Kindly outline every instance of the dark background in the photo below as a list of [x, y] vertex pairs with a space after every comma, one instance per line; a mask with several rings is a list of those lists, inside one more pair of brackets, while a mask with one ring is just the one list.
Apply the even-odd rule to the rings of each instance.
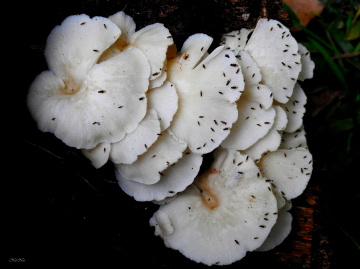
[[[97, 171], [79, 151], [66, 146], [51, 134], [40, 132], [28, 113], [25, 101], [28, 88], [36, 75], [47, 68], [43, 55], [46, 39], [51, 30], [69, 15], [85, 13], [91, 16], [109, 16], [121, 10], [134, 18], [138, 29], [155, 22], [162, 22], [170, 30], [179, 49], [188, 36], [201, 32], [214, 37], [213, 48], [220, 43], [221, 34], [243, 27], [252, 28], [260, 16], [264, 16], [264, 9], [268, 17], [277, 19], [290, 26], [291, 22], [282, 9], [281, 1], [242, 1], [220, 0], [182, 1], [178, 0], [160, 1], [127, 1], [113, 0], [105, 1], [87, 0], [65, 1], [57, 0], [16, 2], [14, 6], [4, 8], [14, 19], [3, 23], [3, 49], [5, 72], [3, 80], [11, 83], [4, 84], [2, 104], [3, 128], [3, 168], [4, 196], [5, 224], [3, 246], [6, 250], [1, 262], [7, 265], [19, 264], [52, 267], [56, 265], [89, 265], [100, 264], [106, 267], [154, 266], [154, 268], [181, 268], [185, 266], [207, 267], [191, 261], [177, 251], [165, 247], [163, 241], [154, 235], [154, 229], [147, 223], [159, 206], [149, 203], [140, 203], [123, 193], [116, 183], [112, 165], [108, 164]], [[358, 126], [354, 127], [350, 153], [342, 149], [346, 146], [346, 134], [326, 131], [329, 114], [339, 102], [338, 96], [319, 114], [313, 112], [319, 108], [318, 100], [342, 88], [334, 76], [317, 68], [313, 79], [302, 84], [308, 98], [305, 126], [310, 150], [314, 158], [314, 171], [306, 193], [293, 201], [294, 224], [292, 232], [282, 245], [266, 253], [249, 252], [244, 259], [227, 267], [259, 268], [270, 264], [283, 268], [356, 268], [360, 251], [355, 242], [360, 242], [359, 222], [360, 178], [358, 174], [359, 148]], [[250, 17], [246, 22], [240, 17], [244, 13], [249, 13]], [[305, 36], [298, 32], [293, 34], [300, 40]], [[327, 87], [328, 92], [315, 91], [322, 87]], [[319, 57], [320, 67], [325, 66]]]

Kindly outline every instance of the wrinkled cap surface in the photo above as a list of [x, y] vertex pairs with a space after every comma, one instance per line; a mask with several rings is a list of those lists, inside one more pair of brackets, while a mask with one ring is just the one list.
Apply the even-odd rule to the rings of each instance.
[[101, 17], [91, 18], [83, 13], [82, 15], [75, 15], [67, 17], [62, 23], [54, 28], [49, 35], [46, 42], [45, 52], [44, 52], [48, 67], [56, 76], [63, 80], [71, 92], [71, 87], [78, 88], [90, 70], [96, 63], [103, 52], [114, 43], [121, 33], [120, 29], [109, 19]]
[[166, 55], [168, 47], [173, 44], [173, 40], [171, 35], [168, 29], [164, 25], [159, 23], [155, 23], [147, 26], [134, 33], [130, 38], [130, 43], [140, 49], [145, 55], [149, 62], [151, 70], [150, 79], [151, 81], [161, 76], [164, 70], [164, 63], [166, 59]]
[[259, 160], [262, 156], [264, 154], [269, 151], [276, 151], [279, 147], [281, 143], [281, 136], [280, 131], [284, 130], [288, 122], [287, 117], [285, 111], [281, 107], [277, 105], [273, 107], [276, 113], [274, 123], [271, 128], [265, 136], [257, 141], [257, 142], [247, 149], [246, 148], [245, 153], [255, 160]]
[[299, 75], [298, 80], [303, 81], [306, 79], [311, 79], [313, 76], [315, 65], [313, 61], [312, 61], [310, 57], [310, 53], [305, 46], [299, 43], [298, 45], [299, 49], [299, 52], [301, 56], [301, 71]]
[[238, 63], [240, 64], [242, 73], [243, 73], [245, 85], [245, 90], [241, 96], [241, 100], [245, 99], [250, 101], [254, 101], [260, 103], [264, 109], [270, 108], [273, 102], [273, 94], [269, 88], [261, 83], [261, 75], [260, 70], [257, 65], [253, 59], [248, 53], [243, 50], [235, 50], [234, 53]]
[[270, 186], [260, 174], [259, 170], [251, 159], [235, 151], [222, 150], [217, 153], [216, 160], [210, 170], [196, 179], [195, 183], [179, 194], [167, 204], [161, 206], [151, 219], [150, 224], [155, 227], [155, 234], [163, 238], [166, 246], [178, 250], [187, 257], [195, 261], [210, 265], [223, 265], [232, 263], [244, 257], [247, 251], [252, 251], [259, 247], [268, 235], [277, 218], [277, 209], [276, 200], [271, 190]]
[[135, 32], [136, 25], [133, 19], [122, 11], [110, 16], [109, 19], [112, 21], [121, 29], [122, 33], [120, 37], [116, 41], [103, 55], [102, 60], [107, 59], [121, 52], [128, 47], [135, 46], [145, 55], [149, 63], [151, 71], [150, 80], [154, 80], [158, 78], [163, 74], [164, 64], [168, 47], [173, 44], [173, 40], [169, 30], [160, 23], [155, 23], [147, 26]]
[[130, 164], [136, 161], [139, 155], [141, 155], [145, 153], [149, 147], [157, 141], [160, 132], [160, 122], [158, 118], [158, 115], [154, 109], [149, 109], [147, 113], [136, 129], [132, 132], [128, 134], [121, 140], [117, 142], [111, 144], [110, 159], [113, 162], [119, 164]]
[[282, 24], [276, 20], [260, 19], [257, 24], [248, 42], [245, 47], [245, 51], [250, 54], [260, 69], [262, 77], [263, 83], [273, 92], [273, 96], [275, 100], [281, 103], [286, 103], [291, 95], [301, 69], [301, 64], [300, 55], [298, 52], [298, 45], [296, 41], [291, 35], [289, 30]]
[[286, 204], [279, 211], [279, 216], [274, 226], [273, 226], [269, 235], [263, 244], [256, 250], [259, 251], [268, 251], [274, 248], [279, 245], [287, 238], [291, 231], [293, 218], [291, 213], [288, 211], [291, 209], [292, 205], [291, 201], [286, 201]]
[[142, 146], [148, 150], [144, 154], [140, 155], [136, 161], [130, 164], [116, 164], [115, 166], [123, 176], [124, 178], [138, 182], [144, 184], [154, 184], [158, 182], [161, 178], [162, 172], [171, 165], [177, 162], [183, 155], [183, 153], [187, 146], [186, 143], [180, 141], [176, 139], [168, 132], [164, 130], [159, 137], [153, 145], [149, 147], [145, 144]]
[[[30, 87], [27, 99], [28, 107], [40, 130], [53, 133], [66, 144], [72, 147], [88, 149], [93, 148], [103, 142], [115, 142], [121, 140], [125, 134], [134, 131], [145, 115], [147, 106], [146, 93], [148, 86], [149, 66], [144, 55], [137, 48], [130, 48], [117, 56], [93, 66], [78, 87], [69, 89], [67, 82], [51, 71], [45, 71], [36, 77]], [[72, 69], [68, 69], [69, 77]]]
[[304, 91], [299, 84], [300, 83], [296, 83], [295, 86], [292, 96], [289, 99], [287, 103], [283, 104], [281, 104], [281, 106], [285, 111], [287, 115], [288, 120], [288, 124], [284, 130], [286, 132], [293, 132], [299, 129], [303, 124], [303, 117], [305, 113], [306, 109], [305, 106], [307, 102], [307, 97]]
[[239, 115], [237, 120], [234, 124], [228, 137], [222, 142], [221, 146], [223, 147], [235, 149], [240, 150], [244, 150], [250, 147], [256, 143], [260, 139], [264, 137], [269, 131], [274, 123], [276, 113], [274, 108], [264, 109], [260, 103], [253, 101], [249, 101], [245, 99], [240, 99], [237, 103], [238, 111]]
[[282, 142], [280, 146], [281, 149], [285, 149], [302, 148], [307, 148], [307, 142], [305, 130], [303, 125], [299, 129], [294, 132], [286, 133], [288, 132], [283, 132], [282, 137]]
[[190, 37], [184, 44], [180, 56], [169, 61], [168, 78], [174, 84], [179, 96], [179, 107], [169, 128], [173, 135], [187, 143], [192, 152], [201, 154], [210, 152], [215, 149], [230, 132], [230, 128], [237, 118], [237, 110], [235, 102], [240, 96], [244, 86], [243, 77], [241, 73], [240, 67], [231, 51], [227, 51], [220, 47], [203, 59], [202, 59], [211, 43], [213, 38], [203, 34], [198, 34]]
[[149, 107], [153, 109], [157, 112], [160, 122], [161, 131], [165, 130], [169, 127], [178, 108], [178, 96], [174, 85], [168, 81], [165, 81], [161, 86], [150, 90], [147, 93], [149, 103]]
[[202, 163], [202, 155], [191, 153], [190, 151], [186, 151], [181, 159], [161, 172], [161, 178], [157, 183], [149, 185], [125, 179], [122, 175], [119, 170], [116, 170], [116, 177], [120, 186], [124, 192], [133, 197], [138, 201], [161, 201], [168, 197], [171, 197], [182, 191], [193, 182], [199, 170]]
[[281, 149], [269, 153], [263, 157], [258, 165], [264, 176], [273, 182], [282, 192], [286, 199], [290, 200], [299, 196], [305, 189], [310, 179], [313, 167], [312, 162], [312, 156], [307, 149], [299, 148], [289, 150]]
[[106, 164], [109, 158], [109, 156], [111, 148], [111, 144], [109, 143], [99, 143], [95, 148], [89, 149], [82, 149], [81, 151], [85, 157], [89, 159], [94, 167], [98, 169], [99, 168]]

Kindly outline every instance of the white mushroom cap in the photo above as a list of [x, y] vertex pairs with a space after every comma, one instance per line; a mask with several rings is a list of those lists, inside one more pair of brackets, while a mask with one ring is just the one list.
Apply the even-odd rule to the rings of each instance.
[[291, 95], [301, 69], [300, 55], [298, 52], [298, 45], [296, 41], [291, 35], [289, 30], [282, 24], [276, 20], [260, 19], [257, 24], [248, 42], [245, 47], [245, 51], [249, 53], [255, 61], [259, 67], [261, 72], [263, 82], [273, 93], [274, 99], [281, 103], [286, 103]]
[[143, 120], [139, 124], [137, 128], [131, 133], [127, 134], [123, 139], [117, 142], [111, 144], [110, 160], [115, 163], [130, 164], [136, 161], [139, 155], [144, 154], [151, 145], [157, 141], [159, 133], [161, 132], [160, 123], [158, 115], [154, 109], [149, 109]]
[[283, 192], [272, 183], [272, 190], [275, 196], [277, 201], [278, 213], [278, 218], [274, 226], [273, 226], [269, 235], [265, 241], [257, 251], [267, 251], [272, 249], [281, 244], [289, 234], [291, 230], [292, 216], [289, 211], [292, 207], [291, 200], [287, 200], [284, 196]]
[[307, 149], [299, 148], [290, 150], [280, 149], [274, 152], [271, 152], [264, 156], [258, 164], [258, 166], [265, 177], [272, 181], [283, 193], [286, 199], [290, 200], [299, 196], [305, 189], [311, 176], [313, 167], [312, 164], [312, 156]]
[[[286, 205], [287, 201], [283, 193], [280, 189], [276, 187], [276, 185], [272, 183], [271, 185], [272, 187], [272, 191], [277, 201], [277, 207], [279, 211], [281, 209]], [[271, 182], [272, 180], [267, 179], [268, 182]]]
[[162, 205], [168, 203], [173, 200], [177, 197], [177, 194], [175, 194], [175, 195], [164, 198], [166, 199], [160, 200], [152, 200], [152, 204], [153, 203], [157, 205]]
[[302, 127], [294, 132], [290, 133], [288, 133], [284, 132], [282, 135], [282, 140], [281, 144], [279, 148], [282, 149], [304, 148], [308, 148], [307, 143], [306, 135], [305, 131], [304, 126], [300, 126]]
[[109, 158], [109, 156], [111, 148], [111, 144], [109, 143], [99, 143], [95, 148], [91, 149], [81, 149], [83, 155], [89, 159], [95, 168], [99, 168], [106, 164]]
[[126, 135], [125, 138], [120, 141], [111, 144], [110, 159], [115, 163], [130, 164], [137, 160], [139, 155], [144, 154], [147, 150], [158, 138], [162, 131], [167, 129], [178, 107], [178, 97], [174, 85], [169, 82], [165, 82], [162, 86], [151, 90], [147, 92], [148, 102], [148, 112], [135, 131]]
[[108, 17], [109, 19], [117, 25], [121, 31], [121, 37], [123, 42], [127, 44], [131, 43], [130, 42], [130, 38], [135, 32], [136, 28], [136, 24], [132, 17], [128, 15], [127, 15], [122, 11], [120, 11]]
[[173, 40], [171, 35], [168, 29], [164, 25], [159, 23], [155, 23], [147, 26], [134, 33], [130, 38], [130, 43], [140, 49], [146, 56], [149, 62], [151, 70], [150, 80], [153, 80], [157, 78], [162, 74], [166, 57], [167, 50], [169, 45], [173, 44]]
[[112, 22], [108, 18], [98, 17], [91, 18], [83, 13], [82, 15], [75, 15], [67, 17], [62, 23], [54, 28], [49, 35], [46, 42], [45, 52], [44, 52], [48, 67], [55, 75], [62, 79], [69, 92], [74, 88], [79, 88], [90, 70], [96, 63], [103, 52], [114, 43], [121, 33], [120, 29]]
[[205, 34], [197, 34], [190, 37], [184, 44], [182, 51], [182, 55], [169, 61], [168, 74], [168, 80], [174, 83], [179, 97], [179, 108], [169, 128], [170, 131], [178, 138], [187, 143], [192, 152], [201, 154], [210, 152], [215, 149], [230, 132], [230, 128], [236, 120], [238, 115], [235, 101], [239, 98], [244, 86], [243, 78], [240, 67], [231, 51], [225, 50], [221, 46], [199, 63], [213, 39]]
[[[147, 150], [158, 138], [161, 132], [168, 128], [178, 106], [178, 97], [174, 85], [169, 82], [165, 82], [162, 86], [151, 90], [147, 92], [148, 102], [148, 112], [138, 126], [133, 132], [129, 133], [120, 141], [112, 143], [107, 143], [110, 151], [106, 151], [107, 155], [114, 163], [130, 164], [137, 160], [139, 155], [144, 154]], [[103, 147], [98, 145], [96, 148], [88, 150], [82, 150], [85, 156], [92, 160], [92, 162], [97, 169], [106, 163], [104, 152], [99, 152], [95, 149]], [[101, 158], [98, 161], [97, 158]]]
[[286, 104], [281, 104], [287, 114], [288, 122], [288, 123], [284, 131], [287, 132], [293, 132], [299, 129], [303, 124], [303, 117], [306, 111], [305, 106], [307, 102], [307, 98], [303, 90], [300, 86], [299, 83], [296, 83], [295, 86], [293, 93], [291, 97]]
[[[115, 142], [120, 140], [128, 133], [133, 131], [145, 115], [147, 106], [145, 93], [148, 89], [150, 68], [144, 54], [135, 48], [130, 48], [119, 55], [99, 64], [95, 63], [102, 51], [110, 44], [109, 39], [115, 40], [117, 36], [112, 30], [108, 35], [103, 33], [116, 27], [109, 19], [97, 18], [90, 19], [84, 15], [68, 17], [60, 26], [55, 27], [49, 37], [46, 48], [46, 58], [49, 63], [50, 71], [45, 71], [36, 77], [29, 90], [27, 101], [28, 107], [40, 130], [46, 132], [52, 132], [67, 145], [78, 148], [88, 149], [96, 147], [100, 142]], [[88, 39], [98, 41], [91, 41], [83, 43]]]
[[163, 85], [159, 87], [149, 90], [147, 93], [149, 103], [149, 107], [155, 109], [157, 113], [160, 120], [161, 131], [163, 131], [169, 127], [172, 120], [178, 108], [178, 96], [174, 85], [168, 81], [165, 81]]
[[173, 40], [169, 30], [160, 23], [149, 25], [135, 32], [136, 25], [132, 18], [124, 13], [125, 12], [121, 11], [109, 17], [122, 31], [122, 34], [113, 46], [106, 51], [102, 59], [106, 59], [119, 53], [130, 46], [134, 46], [141, 50], [145, 55], [149, 62], [151, 70], [150, 80], [153, 80], [162, 75], [168, 47], [173, 44]]
[[281, 143], [281, 135], [278, 131], [284, 130], [288, 122], [286, 114], [284, 110], [279, 106], [274, 106], [274, 111], [275, 109], [276, 115], [274, 121], [274, 123], [271, 128], [265, 136], [257, 141], [254, 145], [245, 150], [245, 153], [255, 160], [259, 160], [263, 154], [269, 151], [276, 151], [279, 147]]
[[[176, 66], [176, 68], [183, 72], [188, 72], [197, 66], [200, 61], [206, 54], [213, 40], [213, 38], [205, 34], [195, 34], [187, 38], [183, 45], [180, 53], [181, 57], [179, 57], [171, 62], [175, 61], [176, 65], [172, 66], [174, 70]], [[177, 69], [173, 71], [178, 71]]]
[[241, 97], [243, 99], [251, 101], [255, 101], [261, 104], [264, 109], [270, 108], [273, 102], [273, 94], [269, 88], [261, 83], [261, 75], [260, 70], [250, 55], [246, 52], [242, 50], [235, 50], [234, 53], [237, 60], [241, 67], [241, 70], [243, 74], [245, 83], [245, 89]]
[[109, 48], [101, 54], [99, 61], [100, 62], [107, 60], [112, 57], [120, 53], [124, 50], [129, 47], [130, 41], [130, 37], [135, 33], [136, 25], [132, 17], [125, 14], [125, 13], [121, 11], [113, 15], [109, 16], [109, 20], [113, 22], [121, 31], [121, 35], [117, 38]]
[[274, 122], [275, 118], [275, 110], [271, 107], [266, 110], [262, 108], [261, 104], [241, 98], [237, 103], [238, 111], [239, 115], [238, 120], [234, 123], [229, 135], [221, 144], [222, 147], [235, 149], [240, 150], [244, 150], [250, 147], [267, 134], [271, 128]]
[[177, 193], [182, 191], [193, 182], [199, 171], [202, 161], [202, 155], [192, 153], [188, 150], [179, 161], [170, 166], [160, 173], [162, 173], [161, 178], [157, 183], [149, 185], [140, 183], [130, 180], [125, 179], [121, 174], [119, 170], [116, 171], [116, 176], [120, 186], [124, 192], [133, 197], [138, 201], [154, 201], [152, 200], [160, 201], [173, 196]]
[[150, 80], [149, 89], [152, 89], [160, 87], [163, 85], [167, 78], [167, 59], [164, 63], [164, 65], [163, 69], [161, 73], [158, 77], [153, 79], [154, 80]]
[[311, 60], [309, 51], [308, 51], [306, 47], [299, 43], [298, 45], [300, 56], [301, 54], [301, 71], [299, 75], [298, 80], [303, 81], [306, 79], [309, 79], [313, 77], [314, 70], [315, 66], [314, 62]]
[[258, 169], [252, 160], [236, 151], [228, 150], [220, 150], [215, 158], [215, 162], [210, 171], [199, 177], [194, 184], [188, 187], [184, 192], [177, 194], [176, 198], [160, 208], [150, 220], [150, 225], [155, 227], [155, 234], [163, 238], [166, 246], [178, 250], [192, 260], [209, 265], [222, 265], [229, 264], [244, 257], [247, 251], [255, 250], [261, 245], [268, 235], [277, 218], [277, 209], [276, 200], [269, 185], [261, 175]]
[[145, 143], [143, 146], [149, 149], [142, 155], [140, 155], [136, 161], [130, 164], [115, 164], [116, 170], [117, 168], [124, 178], [145, 184], [154, 184], [158, 182], [161, 178], [162, 171], [163, 171], [169, 166], [177, 162], [183, 155], [183, 153], [187, 146], [186, 143], [180, 141], [174, 138], [171, 134], [166, 131], [163, 131], [155, 143], [149, 148]]
[[257, 85], [261, 83], [261, 75], [259, 67], [257, 65], [254, 60], [246, 51], [242, 50], [234, 50], [234, 54], [236, 58], [238, 63], [240, 64], [244, 79], [245, 83], [245, 89], [249, 86]]
[[281, 244], [287, 237], [290, 234], [292, 226], [292, 222], [293, 218], [291, 213], [288, 211], [291, 209], [292, 205], [291, 201], [286, 201], [286, 204], [280, 209], [278, 214], [279, 216], [274, 226], [273, 226], [269, 235], [265, 241], [260, 248], [257, 249], [257, 251], [267, 251], [272, 249]]
[[248, 40], [249, 35], [253, 32], [253, 29], [249, 29], [243, 28], [242, 29], [233, 31], [229, 33], [223, 35], [221, 44], [224, 45], [226, 49], [237, 50], [243, 50], [245, 47]]

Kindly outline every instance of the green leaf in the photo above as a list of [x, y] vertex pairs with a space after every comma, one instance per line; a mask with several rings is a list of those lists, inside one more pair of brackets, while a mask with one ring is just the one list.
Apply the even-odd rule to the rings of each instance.
[[308, 39], [313, 46], [321, 53], [339, 80], [344, 88], [345, 88], [346, 93], [350, 92], [344, 76], [339, 67], [333, 60], [325, 48], [319, 43], [315, 40], [310, 37], [308, 37]]
[[350, 30], [347, 37], [348, 40], [354, 40], [360, 37], [360, 20], [358, 21], [350, 27]]
[[323, 39], [318, 35], [312, 31], [301, 25], [300, 21], [297, 16], [294, 12], [288, 5], [284, 4], [283, 6], [285, 10], [290, 16], [294, 25], [298, 27], [302, 30], [307, 34], [317, 40], [330, 49], [334, 51], [335, 48], [326, 41]]
[[348, 41], [346, 40], [347, 38], [345, 33], [339, 30], [332, 27], [329, 27], [328, 30], [331, 36], [336, 43], [341, 49], [344, 53], [349, 53], [353, 52], [354, 48], [352, 44]]
[[336, 48], [335, 48], [330, 44], [318, 35], [310, 30], [301, 25], [300, 23], [294, 22], [294, 24], [304, 31], [307, 34], [318, 41], [324, 45], [328, 48], [335, 52], [336, 50]]
[[360, 41], [355, 48], [354, 51], [355, 52], [356, 52], [360, 51]]
[[351, 11], [351, 15], [350, 13], [346, 21], [346, 33], [348, 34], [350, 30], [353, 20], [353, 14]]

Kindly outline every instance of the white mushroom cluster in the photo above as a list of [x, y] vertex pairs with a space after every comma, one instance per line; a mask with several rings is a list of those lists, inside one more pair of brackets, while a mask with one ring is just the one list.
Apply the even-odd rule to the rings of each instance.
[[[297, 43], [287, 28], [276, 20], [260, 18], [254, 30], [243, 29], [224, 34], [221, 45], [209, 52], [213, 39], [205, 34], [194, 34], [187, 39], [178, 54], [169, 30], [162, 24], [156, 23], [137, 30], [134, 20], [122, 11], [107, 18], [82, 15], [70, 16], [52, 30], [46, 43], [45, 54], [49, 69], [38, 75], [30, 87], [27, 101], [29, 110], [41, 131], [53, 133], [67, 145], [81, 150], [96, 169], [110, 161], [114, 164], [116, 177], [122, 190], [138, 201], [151, 201], [161, 205], [150, 221], [150, 225], [155, 227], [155, 234], [160, 236], [168, 247], [178, 250], [192, 260], [209, 265], [225, 265], [240, 260], [249, 251], [266, 251], [280, 244], [291, 231], [291, 200], [299, 196], [305, 189], [312, 173], [312, 156], [308, 150], [303, 124], [306, 96], [298, 81], [312, 78], [314, 65], [305, 47]], [[212, 154], [214, 161], [204, 173], [199, 174], [204, 154]]]

